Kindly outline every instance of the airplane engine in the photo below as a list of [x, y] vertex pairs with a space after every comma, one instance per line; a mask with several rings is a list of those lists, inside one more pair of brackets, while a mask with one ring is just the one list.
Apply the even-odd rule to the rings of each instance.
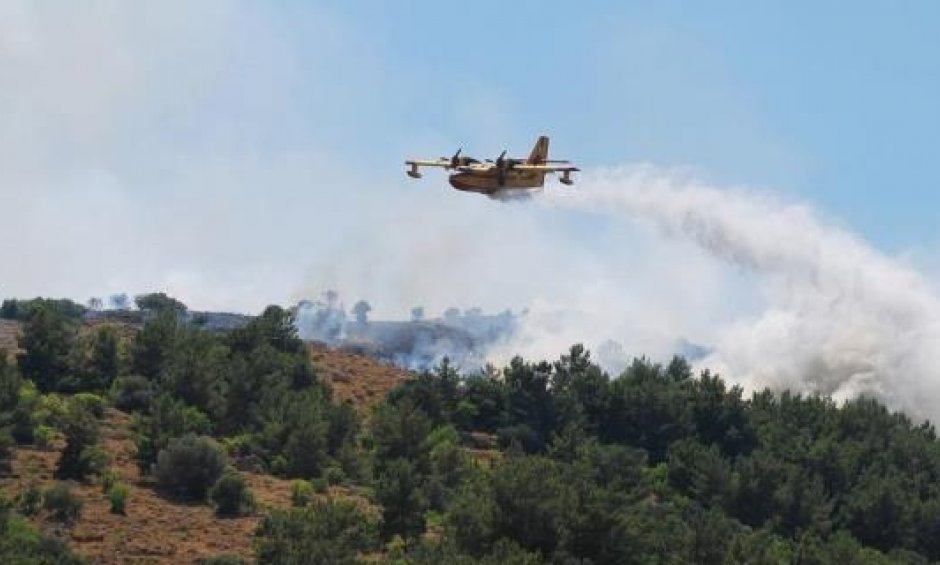
[[564, 171], [562, 176], [559, 180], [561, 183], [569, 186], [574, 184], [574, 180], [570, 178], [570, 171]]
[[422, 178], [422, 174], [418, 171], [418, 166], [413, 164], [410, 170], [406, 171], [406, 174], [412, 178], [418, 179]]

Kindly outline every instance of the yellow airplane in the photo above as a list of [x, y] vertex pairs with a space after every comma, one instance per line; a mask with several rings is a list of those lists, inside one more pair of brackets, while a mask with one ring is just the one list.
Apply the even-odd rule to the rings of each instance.
[[546, 174], [553, 173], [563, 173], [559, 181], [566, 185], [572, 185], [574, 181], [569, 174], [581, 170], [562, 160], [548, 160], [549, 137], [540, 136], [527, 159], [506, 158], [505, 149], [496, 160], [487, 160], [483, 162], [470, 157], [463, 157], [459, 149], [451, 158], [443, 157], [437, 160], [409, 160], [404, 163], [411, 168], [405, 172], [411, 177], [418, 179], [422, 177], [418, 167], [441, 167], [446, 170], [457, 171], [449, 176], [449, 182], [455, 189], [491, 195], [505, 189], [530, 189], [543, 187]]

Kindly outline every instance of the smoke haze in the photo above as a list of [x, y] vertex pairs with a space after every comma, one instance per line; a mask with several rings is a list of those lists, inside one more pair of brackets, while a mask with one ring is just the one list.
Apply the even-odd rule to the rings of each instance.
[[647, 222], [666, 237], [690, 239], [716, 259], [751, 273], [760, 297], [753, 311], [712, 327], [710, 343], [714, 352], [699, 362], [753, 388], [767, 386], [817, 392], [843, 399], [862, 394], [876, 395], [894, 407], [937, 419], [940, 393], [940, 301], [926, 280], [912, 267], [876, 251], [854, 235], [824, 220], [805, 205], [785, 202], [772, 193], [738, 189], [720, 189], [702, 184], [690, 177], [650, 167], [626, 167], [593, 172], [585, 176], [580, 189], [573, 192], [553, 191], [546, 200], [547, 204], [598, 212], [623, 220]]

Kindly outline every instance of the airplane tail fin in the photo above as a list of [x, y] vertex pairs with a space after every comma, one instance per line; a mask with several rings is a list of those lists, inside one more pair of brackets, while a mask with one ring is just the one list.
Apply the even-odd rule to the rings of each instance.
[[543, 163], [547, 160], [549, 147], [549, 138], [546, 136], [540, 136], [536, 142], [528, 158], [527, 163], [530, 164], [538, 164]]

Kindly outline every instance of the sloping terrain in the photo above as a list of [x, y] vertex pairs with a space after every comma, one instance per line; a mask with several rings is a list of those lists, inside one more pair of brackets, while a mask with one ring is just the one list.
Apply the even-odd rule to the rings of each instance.
[[[128, 414], [109, 408], [101, 424], [101, 443], [111, 456], [111, 467], [130, 488], [125, 515], [111, 514], [109, 503], [98, 483], [68, 482], [84, 503], [80, 520], [70, 528], [46, 520], [42, 513], [32, 521], [48, 533], [63, 537], [74, 551], [95, 563], [115, 564], [133, 562], [160, 563], [192, 563], [201, 558], [222, 554], [238, 555], [248, 559], [253, 555], [253, 535], [265, 512], [273, 508], [284, 508], [290, 505], [291, 481], [262, 474], [241, 472], [259, 505], [254, 515], [238, 518], [217, 518], [209, 505], [181, 502], [163, 497], [154, 487], [152, 479], [141, 477], [133, 457], [134, 447]], [[0, 479], [0, 486], [6, 493], [20, 493], [34, 485], [44, 490], [55, 484], [53, 472], [64, 442], [59, 439], [48, 451], [26, 446], [17, 448], [11, 476]], [[330, 487], [328, 496], [353, 499], [368, 507], [367, 502], [346, 487]]]
[[[45, 520], [41, 514], [33, 521], [47, 532], [64, 536], [73, 550], [96, 563], [114, 563], [137, 562], [173, 563], [190, 562], [202, 557], [226, 553], [249, 557], [252, 552], [252, 536], [265, 508], [289, 506], [290, 481], [269, 476], [247, 473], [242, 474], [260, 504], [259, 510], [254, 516], [226, 519], [217, 518], [209, 505], [182, 503], [164, 498], [154, 489], [151, 480], [141, 477], [133, 459], [134, 447], [130, 430], [130, 416], [110, 408], [102, 422], [102, 443], [112, 458], [111, 467], [130, 488], [125, 516], [110, 514], [109, 504], [99, 484], [69, 483], [84, 503], [81, 519], [72, 527], [67, 529]], [[23, 492], [32, 484], [44, 490], [54, 484], [53, 472], [62, 444], [61, 440], [50, 451], [25, 447], [17, 448], [12, 477], [0, 480], [3, 490], [12, 493]]]
[[[231, 554], [249, 558], [253, 555], [253, 535], [266, 510], [290, 506], [291, 481], [264, 474], [241, 472], [259, 504], [254, 516], [219, 519], [209, 505], [185, 503], [161, 496], [150, 478], [141, 476], [134, 459], [134, 446], [130, 415], [109, 407], [101, 424], [101, 443], [111, 457], [111, 467], [130, 488], [125, 515], [110, 514], [110, 505], [97, 480], [89, 483], [70, 482], [73, 491], [82, 499], [84, 506], [80, 520], [69, 528], [48, 520], [43, 511], [31, 520], [40, 528], [67, 541], [74, 551], [95, 563], [191, 563], [201, 558], [222, 554]], [[322, 378], [331, 385], [337, 397], [352, 402], [360, 414], [368, 414], [390, 389], [409, 377], [409, 372], [363, 355], [311, 343], [310, 356]], [[53, 472], [64, 443], [60, 437], [47, 449], [20, 446], [16, 449], [10, 476], [0, 479], [0, 489], [13, 497], [33, 486], [44, 490], [54, 485]], [[20, 326], [18, 322], [0, 321], [0, 346], [13, 351]], [[101, 325], [114, 326], [124, 339], [130, 339], [138, 329], [134, 325], [102, 320], [86, 323], [85, 332]], [[330, 496], [351, 497], [369, 505], [351, 489], [330, 486]]]
[[384, 397], [386, 393], [397, 385], [410, 377], [410, 373], [398, 367], [372, 358], [368, 356], [339, 349], [334, 349], [319, 343], [310, 343], [309, 348], [311, 358], [319, 373], [332, 387], [335, 395], [340, 399], [351, 401], [360, 415], [367, 415]]

